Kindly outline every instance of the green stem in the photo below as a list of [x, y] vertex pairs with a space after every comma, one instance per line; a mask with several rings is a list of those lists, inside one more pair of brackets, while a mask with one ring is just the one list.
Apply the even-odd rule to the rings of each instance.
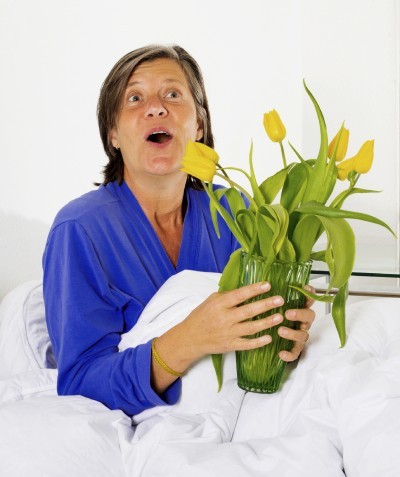
[[340, 206], [341, 208], [342, 203], [348, 196], [354, 188], [355, 183], [353, 184], [349, 183], [349, 188], [343, 191], [333, 200], [329, 206], [331, 208], [336, 208]]
[[[226, 178], [229, 178], [228, 174], [226, 173], [226, 169], [231, 169], [229, 168], [225, 168], [219, 165], [221, 164], [217, 163], [217, 166], [218, 168], [223, 174]], [[243, 170], [242, 172], [244, 172]]]
[[251, 205], [255, 210], [257, 209], [257, 205], [253, 198], [250, 195], [246, 190], [234, 181], [229, 178], [222, 175], [216, 172], [215, 176], [219, 177], [227, 181], [231, 186], [236, 188], [240, 191], [246, 196], [249, 201]]
[[279, 143], [281, 151], [282, 159], [283, 160], [284, 168], [288, 167], [287, 166], [287, 163], [285, 154], [284, 149], [282, 142], [281, 140]]
[[226, 209], [225, 209], [215, 197], [213, 193], [209, 190], [208, 185], [203, 180], [202, 183], [205, 191], [209, 197], [211, 201], [213, 201], [215, 205], [217, 210], [231, 231], [246, 252], [249, 249], [248, 244], [240, 229]]
[[352, 186], [353, 189], [359, 179], [361, 175], [362, 174], [357, 174], [357, 175], [354, 180], [353, 184], [353, 188]]
[[[257, 205], [260, 205], [264, 203], [264, 199], [258, 187], [257, 183], [253, 180], [252, 176], [242, 169], [241, 168], [233, 167], [226, 167], [225, 170], [232, 170], [240, 172], [244, 175], [246, 176], [252, 187], [253, 193], [255, 194], [254, 198]], [[253, 176], [254, 178], [254, 173], [252, 165], [250, 161], [250, 165]], [[249, 199], [249, 195], [242, 189], [243, 193], [245, 193]], [[225, 172], [225, 179], [228, 180], [228, 176]]]
[[227, 167], [223, 169], [221, 167], [221, 169], [225, 174], [226, 178], [227, 177], [229, 176], [226, 174], [225, 170], [233, 170], [238, 171], [244, 174], [250, 182], [250, 175], [244, 170], [240, 168], [234, 167]]

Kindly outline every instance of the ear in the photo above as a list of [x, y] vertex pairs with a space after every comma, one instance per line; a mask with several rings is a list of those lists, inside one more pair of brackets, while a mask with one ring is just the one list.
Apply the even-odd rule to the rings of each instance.
[[118, 135], [116, 129], [114, 128], [112, 128], [109, 133], [109, 139], [114, 148], [119, 149]]
[[197, 124], [198, 124], [196, 136], [196, 141], [198, 141], [203, 138], [203, 128], [200, 121], [199, 120]]

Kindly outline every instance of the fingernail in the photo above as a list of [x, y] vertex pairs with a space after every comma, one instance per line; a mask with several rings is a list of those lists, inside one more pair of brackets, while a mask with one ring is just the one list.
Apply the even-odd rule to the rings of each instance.
[[285, 328], [280, 328], [279, 331], [280, 336], [287, 336], [288, 334], [288, 330]]
[[279, 356], [282, 360], [286, 360], [290, 357], [289, 356], [285, 351], [281, 351], [280, 353], [279, 351]]
[[288, 310], [285, 314], [287, 318], [292, 318], [292, 319], [296, 317], [296, 312], [293, 310]]
[[282, 297], [275, 297], [273, 300], [273, 304], [276, 305], [281, 305], [285, 302], [284, 301]]
[[262, 282], [260, 286], [261, 290], [265, 291], [269, 291], [271, 286], [269, 282]]
[[268, 344], [272, 342], [272, 337], [269, 335], [264, 335], [260, 337], [260, 339], [263, 343]]
[[275, 324], [279, 323], [283, 321], [283, 319], [282, 315], [278, 314], [279, 315], [275, 315], [272, 319], [272, 322]]

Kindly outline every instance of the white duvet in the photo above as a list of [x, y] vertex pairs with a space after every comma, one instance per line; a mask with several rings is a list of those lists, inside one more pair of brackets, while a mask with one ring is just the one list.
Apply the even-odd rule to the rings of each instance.
[[[246, 393], [237, 387], [234, 354], [225, 357], [223, 390], [217, 394], [214, 372], [209, 357], [198, 363], [182, 379], [182, 399], [178, 404], [148, 410], [131, 419], [120, 411], [111, 411], [99, 403], [79, 396], [60, 397], [56, 395], [55, 386], [57, 372], [46, 332], [40, 283], [30, 282], [16, 289], [3, 300], [0, 309], [0, 477], [65, 477], [208, 476], [339, 477], [398, 477], [400, 473], [400, 325], [398, 299], [375, 299], [353, 304], [347, 309], [349, 338], [345, 348], [340, 349], [336, 333], [330, 316], [318, 318], [312, 328], [310, 340], [297, 365], [290, 365], [282, 391], [271, 395]], [[170, 279], [147, 306], [137, 326], [122, 338], [120, 349], [135, 345], [161, 333], [182, 319], [200, 302], [217, 288], [218, 274], [185, 271]]]

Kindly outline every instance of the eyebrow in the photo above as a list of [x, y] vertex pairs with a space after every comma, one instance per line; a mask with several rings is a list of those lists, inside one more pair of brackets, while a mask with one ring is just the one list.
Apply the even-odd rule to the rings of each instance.
[[[163, 79], [163, 83], [178, 83], [182, 85], [183, 86], [185, 86], [183, 82], [181, 80], [177, 79], [168, 78], [164, 80]], [[126, 88], [132, 87], [133, 86], [140, 85], [143, 83], [140, 81], [131, 81], [127, 84]]]

